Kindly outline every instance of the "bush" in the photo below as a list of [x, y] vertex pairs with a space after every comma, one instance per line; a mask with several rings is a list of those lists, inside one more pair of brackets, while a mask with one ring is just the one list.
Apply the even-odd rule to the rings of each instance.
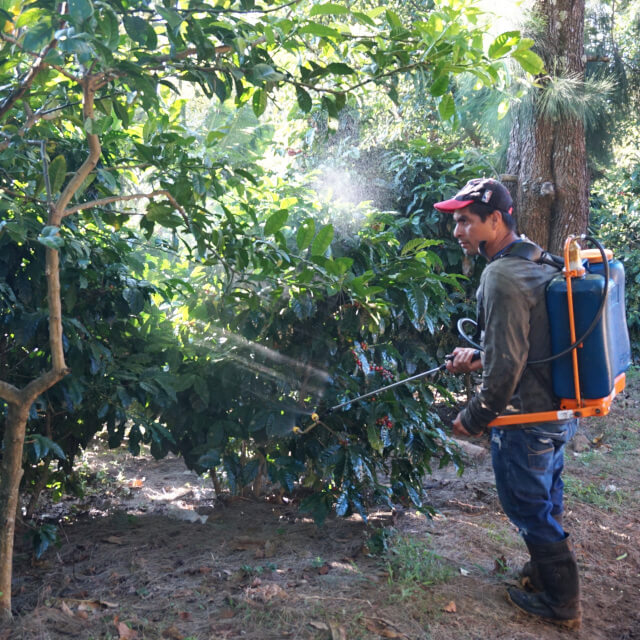
[[625, 270], [625, 287], [627, 320], [634, 362], [640, 358], [640, 207], [640, 164], [628, 170], [620, 170], [607, 181], [603, 180], [595, 184], [591, 197], [592, 216], [590, 223], [590, 233], [600, 240], [607, 248], [613, 250], [615, 257], [623, 263]]

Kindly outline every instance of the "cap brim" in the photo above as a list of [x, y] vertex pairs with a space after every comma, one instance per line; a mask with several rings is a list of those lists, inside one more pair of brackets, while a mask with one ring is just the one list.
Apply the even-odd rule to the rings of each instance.
[[475, 200], [461, 200], [452, 199], [436, 203], [433, 205], [435, 209], [445, 212], [452, 212], [463, 208], [473, 203]]

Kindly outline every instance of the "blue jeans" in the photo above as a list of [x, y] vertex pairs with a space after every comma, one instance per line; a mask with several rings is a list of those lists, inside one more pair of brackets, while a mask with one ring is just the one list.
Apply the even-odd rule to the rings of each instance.
[[531, 544], [544, 544], [563, 540], [566, 536], [565, 532], [552, 516], [563, 513], [563, 483], [561, 475], [564, 467], [564, 446], [574, 436], [579, 422], [575, 419], [567, 422], [542, 424], [523, 429], [512, 430], [492, 428], [491, 437], [492, 460], [499, 499], [505, 513], [518, 528], [524, 539]]

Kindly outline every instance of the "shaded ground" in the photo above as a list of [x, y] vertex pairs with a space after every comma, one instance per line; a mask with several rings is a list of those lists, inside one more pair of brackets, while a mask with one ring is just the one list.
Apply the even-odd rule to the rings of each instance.
[[504, 600], [505, 586], [515, 583], [516, 570], [526, 559], [525, 545], [500, 510], [487, 455], [471, 465], [461, 478], [448, 468], [425, 480], [425, 488], [439, 515], [430, 520], [412, 511], [375, 514], [370, 524], [394, 529], [386, 558], [368, 555], [367, 539], [371, 533], [358, 518], [329, 521], [321, 530], [290, 506], [245, 500], [217, 501], [207, 482], [186, 471], [181, 460], [136, 459], [123, 452], [92, 451], [84, 463], [96, 478], [83, 501], [67, 501], [47, 509], [52, 519], [67, 515], [69, 524], [63, 525], [62, 544], [34, 563], [26, 546], [17, 550], [14, 572], [15, 625], [0, 630], [0, 640], [81, 639], [293, 639], [324, 640], [396, 638], [415, 640], [552, 640], [569, 637], [591, 640], [640, 639], [640, 470], [640, 404], [637, 399], [640, 378], [635, 374], [609, 417], [583, 422], [582, 452], [567, 452], [566, 527], [573, 535], [582, 577], [584, 616], [582, 631], [570, 633], [533, 621], [515, 610]]

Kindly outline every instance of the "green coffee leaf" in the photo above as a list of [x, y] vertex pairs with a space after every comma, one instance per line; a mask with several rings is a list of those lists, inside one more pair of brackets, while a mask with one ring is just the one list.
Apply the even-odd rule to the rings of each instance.
[[301, 251], [309, 246], [315, 234], [315, 222], [313, 218], [306, 218], [301, 224], [298, 230], [296, 238], [297, 247]]
[[254, 113], [256, 117], [260, 117], [266, 109], [267, 103], [267, 92], [262, 89], [257, 89], [254, 93], [252, 99], [252, 105]]
[[64, 155], [58, 155], [49, 163], [49, 179], [52, 193], [54, 194], [58, 192], [65, 180], [67, 168], [66, 160]]
[[94, 10], [91, 0], [68, 0], [68, 4], [69, 14], [73, 22], [77, 24], [81, 23], [92, 15]]
[[387, 21], [392, 28], [398, 29], [402, 29], [403, 27], [402, 21], [400, 19], [397, 14], [390, 10], [386, 10], [385, 14]]
[[59, 234], [60, 229], [57, 226], [51, 225], [43, 228], [37, 239], [39, 242], [48, 248], [54, 250], [60, 249], [64, 244], [64, 240]]
[[320, 228], [313, 242], [311, 249], [311, 254], [320, 256], [325, 254], [333, 239], [334, 235], [334, 228], [330, 223]]
[[277, 82], [283, 79], [284, 75], [274, 70], [273, 66], [263, 63], [259, 63], [250, 69], [248, 73], [249, 78], [254, 82], [262, 82], [266, 81], [271, 82]]
[[441, 96], [447, 91], [449, 84], [449, 76], [445, 73], [437, 78], [432, 84], [430, 88], [430, 92], [432, 96], [437, 97]]
[[29, 28], [23, 40], [23, 48], [27, 51], [35, 53], [40, 51], [53, 37], [54, 31], [52, 27], [46, 20]]
[[148, 25], [145, 20], [137, 16], [133, 16], [125, 15], [123, 19], [123, 25], [128, 36], [135, 42], [141, 45], [145, 44], [147, 40], [147, 29]]
[[336, 29], [317, 23], [313, 22], [309, 22], [297, 32], [303, 34], [307, 34], [316, 36], [321, 37], [339, 37], [340, 33]]
[[270, 235], [275, 233], [281, 229], [287, 220], [289, 213], [287, 209], [282, 209], [277, 211], [269, 217], [265, 224], [264, 231], [264, 235]]
[[524, 70], [534, 75], [541, 73], [544, 69], [544, 62], [537, 54], [530, 50], [517, 50], [512, 54], [513, 56]]
[[494, 59], [502, 57], [511, 51], [518, 43], [520, 39], [520, 31], [510, 31], [499, 35], [489, 47], [488, 52], [489, 57]]
[[313, 6], [309, 13], [310, 16], [323, 15], [344, 15], [349, 13], [349, 8], [343, 5], [338, 4], [329, 2], [327, 3]]
[[453, 97], [451, 93], [447, 93], [449, 94], [444, 95], [439, 103], [438, 108], [440, 115], [443, 120], [447, 120], [451, 118], [455, 112], [455, 102]]
[[312, 106], [312, 99], [307, 91], [300, 87], [296, 87], [296, 94], [298, 105], [303, 112], [307, 113], [311, 110]]

